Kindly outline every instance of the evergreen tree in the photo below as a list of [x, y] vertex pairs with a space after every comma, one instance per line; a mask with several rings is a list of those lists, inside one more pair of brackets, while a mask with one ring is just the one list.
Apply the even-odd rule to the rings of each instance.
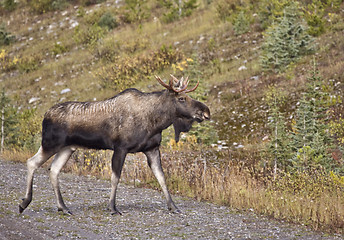
[[299, 57], [311, 52], [312, 50], [312, 38], [307, 34], [306, 29], [301, 20], [300, 12], [298, 9], [298, 5], [292, 4], [284, 9], [284, 13], [279, 22], [268, 29], [266, 35], [266, 39], [262, 47], [261, 63], [264, 69], [269, 70], [273, 70], [277, 72], [284, 71], [289, 64], [298, 60]]
[[278, 169], [286, 170], [286, 168], [290, 163], [286, 160], [290, 158], [290, 152], [288, 147], [289, 143], [289, 138], [287, 134], [286, 123], [285, 118], [280, 109], [280, 108], [284, 101], [284, 94], [279, 90], [271, 86], [265, 97], [267, 103], [269, 107], [269, 120], [268, 125], [271, 131], [271, 140], [267, 146], [267, 150], [272, 160], [270, 163], [274, 170], [274, 176], [276, 176]]
[[249, 20], [246, 15], [244, 11], [240, 11], [238, 15], [236, 17], [233, 22], [233, 28], [236, 35], [240, 35], [245, 33], [249, 31], [250, 29], [250, 24]]
[[294, 169], [302, 171], [305, 170], [325, 168], [327, 170], [333, 170], [336, 164], [330, 154], [329, 151], [333, 146], [332, 140], [329, 135], [329, 127], [324, 121], [326, 109], [326, 99], [328, 94], [322, 91], [321, 80], [317, 73], [316, 69], [314, 69], [312, 77], [308, 79], [308, 87], [307, 91], [302, 98], [296, 113], [296, 117], [292, 132], [291, 133], [291, 143], [290, 145], [291, 149], [294, 153], [291, 159]]
[[10, 100], [6, 95], [4, 90], [4, 88], [0, 94], [0, 110], [1, 128], [0, 132], [1, 136], [1, 141], [0, 148], [1, 152], [3, 151], [4, 147], [4, 146], [8, 144], [8, 137], [13, 130], [15, 125], [15, 113], [13, 113], [13, 109], [10, 105]]

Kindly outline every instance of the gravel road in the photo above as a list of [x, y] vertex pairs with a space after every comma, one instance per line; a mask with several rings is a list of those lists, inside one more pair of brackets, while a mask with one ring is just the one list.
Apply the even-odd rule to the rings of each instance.
[[136, 188], [124, 184], [120, 184], [117, 196], [117, 205], [123, 216], [112, 216], [107, 207], [110, 190], [110, 181], [101, 180], [88, 176], [76, 176], [71, 174], [61, 173], [60, 178], [62, 193], [66, 203], [74, 214], [71, 216], [58, 213], [48, 175], [48, 170], [42, 168], [38, 170], [35, 176], [33, 201], [23, 214], [18, 214], [18, 205], [25, 192], [26, 165], [21, 163], [16, 163], [0, 160], [0, 239], [125, 239], [313, 239], [343, 239], [343, 236], [334, 236], [312, 231], [303, 226], [289, 224], [272, 220], [250, 213], [239, 213], [225, 207], [174, 196], [177, 206], [182, 210], [182, 214], [172, 214], [168, 212], [162, 193], [148, 189]]

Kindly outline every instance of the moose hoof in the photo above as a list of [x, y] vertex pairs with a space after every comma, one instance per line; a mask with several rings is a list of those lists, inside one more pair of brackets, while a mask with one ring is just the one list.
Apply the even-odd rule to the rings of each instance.
[[19, 213], [21, 214], [25, 209], [20, 205], [19, 206]]
[[111, 215], [115, 216], [114, 215], [120, 216], [123, 214], [117, 210], [115, 210], [111, 212]]
[[19, 213], [22, 213], [27, 207], [30, 203], [31, 202], [31, 198], [24, 198], [23, 197], [22, 202], [23, 203], [19, 204]]
[[183, 212], [177, 208], [173, 209], [171, 209], [170, 212], [174, 214], [180, 214]]
[[61, 212], [65, 215], [73, 215], [73, 213], [68, 209], [66, 209], [58, 208], [58, 212]]

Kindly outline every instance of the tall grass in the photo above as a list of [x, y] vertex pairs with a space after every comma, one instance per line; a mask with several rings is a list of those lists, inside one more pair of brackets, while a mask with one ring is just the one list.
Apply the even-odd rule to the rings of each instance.
[[[173, 149], [164, 148], [162, 156], [162, 163], [168, 186], [172, 193], [193, 198], [201, 201], [205, 200], [240, 210], [250, 210], [260, 214], [295, 223], [307, 225], [314, 229], [343, 234], [344, 224], [344, 178], [331, 173], [319, 172], [302, 172], [292, 175], [281, 171], [275, 181], [270, 173], [254, 163], [257, 157], [256, 153], [235, 152], [219, 153], [210, 149], [196, 149], [187, 145], [181, 148]], [[101, 151], [100, 155], [92, 151], [89, 152], [80, 152], [75, 155], [75, 160], [69, 165], [69, 169], [79, 174], [93, 174], [106, 179], [110, 179], [110, 164], [112, 152]], [[144, 154], [128, 155], [122, 174], [122, 181], [141, 187], [148, 187], [160, 190], [159, 185], [148, 166]], [[209, 159], [217, 159], [212, 161]]]
[[[318, 173], [309, 174], [305, 172], [294, 175], [280, 173], [279, 178], [273, 180], [270, 175], [259, 170], [255, 167], [249, 167], [243, 162], [247, 160], [228, 159], [229, 155], [215, 163], [209, 163], [207, 156], [214, 155], [214, 153], [203, 151], [192, 153], [171, 151], [163, 156], [163, 165], [170, 189], [175, 193], [195, 198], [199, 200], [205, 200], [225, 205], [242, 210], [253, 209], [257, 213], [292, 222], [308, 225], [317, 230], [319, 229], [342, 233], [344, 228], [344, 179], [334, 174]], [[143, 160], [125, 166], [124, 177], [127, 181], [134, 179], [142, 184], [157, 188], [158, 184]]]

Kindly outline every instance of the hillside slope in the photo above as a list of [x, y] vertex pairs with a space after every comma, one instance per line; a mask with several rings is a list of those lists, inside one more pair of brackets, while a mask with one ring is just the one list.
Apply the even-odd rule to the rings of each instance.
[[[4, 91], [1, 97], [0, 106], [4, 111], [4, 158], [24, 160], [37, 149], [40, 143], [41, 121], [45, 112], [54, 104], [66, 101], [89, 101], [106, 99], [129, 87], [134, 87], [146, 92], [162, 89], [153, 76], [158, 75], [167, 81], [171, 73], [177, 77], [189, 76], [191, 86], [200, 80], [199, 88], [190, 96], [206, 103], [211, 110], [212, 121], [197, 125], [176, 144], [173, 140], [173, 129], [163, 132], [164, 164], [171, 191], [199, 199], [212, 201], [239, 209], [254, 209], [259, 213], [297, 223], [308, 224], [314, 228], [343, 233], [344, 219], [344, 160], [343, 155], [344, 133], [343, 101], [344, 89], [344, 3], [340, 0], [324, 0], [320, 1], [232, 0], [139, 1], [135, 0], [110, 1], [96, 0], [4, 0], [0, 6], [0, 86]], [[109, 177], [110, 154], [78, 151], [68, 169], [74, 172]], [[131, 179], [139, 180], [142, 185], [156, 188], [156, 183], [149, 171], [139, 160], [135, 166], [128, 166]]]

